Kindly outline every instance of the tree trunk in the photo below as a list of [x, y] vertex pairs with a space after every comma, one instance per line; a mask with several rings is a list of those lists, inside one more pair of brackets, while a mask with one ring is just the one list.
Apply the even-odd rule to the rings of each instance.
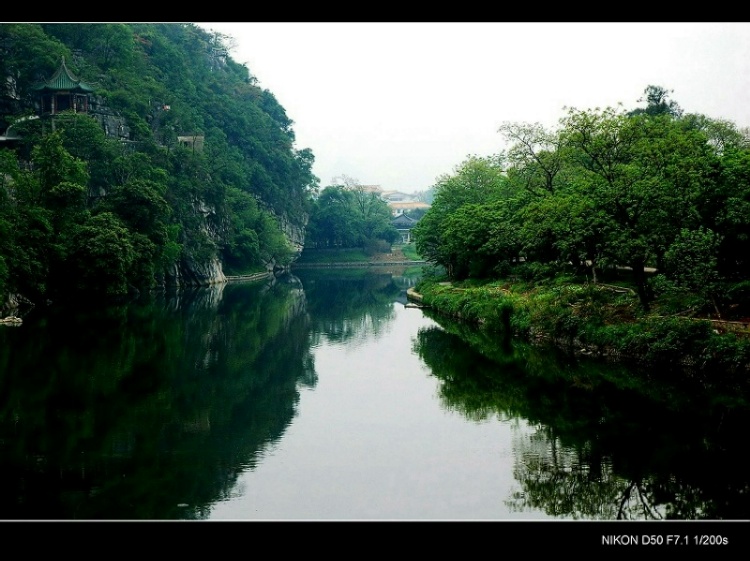
[[644, 311], [650, 311], [650, 306], [651, 296], [648, 287], [645, 271], [645, 260], [641, 259], [634, 259], [632, 263], [632, 272], [636, 285], [636, 289], [639, 299]]

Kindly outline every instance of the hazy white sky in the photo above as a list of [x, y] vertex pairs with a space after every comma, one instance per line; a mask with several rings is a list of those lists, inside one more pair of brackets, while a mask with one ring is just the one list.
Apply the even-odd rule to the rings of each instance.
[[246, 65], [261, 87], [272, 92], [294, 122], [297, 149], [310, 148], [316, 157], [313, 172], [325, 187], [337, 176], [345, 175], [364, 184], [408, 192], [427, 190], [439, 176], [452, 173], [469, 155], [487, 156], [498, 153], [506, 146], [497, 128], [504, 122], [540, 123], [553, 129], [568, 107], [584, 110], [623, 104], [627, 110], [646, 105], [637, 102], [649, 84], [673, 90], [671, 97], [685, 111], [729, 120], [741, 127], [750, 127], [750, 22], [664, 23], [561, 23], [276, 22], [234, 23], [199, 23], [203, 27], [235, 37], [230, 56]]

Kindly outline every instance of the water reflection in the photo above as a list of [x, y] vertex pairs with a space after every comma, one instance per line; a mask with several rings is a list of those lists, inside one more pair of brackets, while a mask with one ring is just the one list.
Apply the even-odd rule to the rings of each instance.
[[441, 326], [420, 331], [415, 349], [442, 382], [440, 393], [445, 405], [475, 420], [491, 418], [523, 418], [539, 428], [532, 437], [516, 439], [514, 476], [523, 487], [505, 502], [511, 511], [542, 510], [553, 517], [577, 519], [713, 519], [746, 519], [750, 508], [750, 478], [744, 466], [746, 443], [744, 435], [750, 416], [747, 405], [726, 395], [709, 394], [686, 379], [678, 385], [656, 384], [648, 373], [631, 371], [624, 367], [576, 361], [522, 345], [503, 346], [486, 334], [438, 317]]
[[392, 271], [381, 269], [374, 271], [365, 268], [351, 269], [343, 268], [333, 274], [328, 269], [303, 269], [296, 272], [302, 283], [308, 304], [308, 313], [311, 320], [312, 346], [317, 347], [323, 339], [330, 342], [353, 345], [365, 340], [369, 337], [376, 337], [385, 329], [394, 317], [393, 302], [399, 298], [402, 289], [394, 283]]
[[209, 505], [230, 493], [238, 473], [255, 463], [257, 455], [279, 438], [294, 415], [299, 386], [317, 383], [307, 344], [304, 296], [298, 281], [291, 277], [269, 283], [237, 284], [152, 297], [130, 305], [85, 309], [55, 309], [26, 319], [23, 330], [6, 330], [0, 334], [0, 475], [5, 483], [0, 489], [0, 517], [6, 519], [198, 519], [206, 517]]
[[[268, 512], [280, 518], [396, 518], [748, 519], [750, 477], [745, 470], [745, 428], [750, 420], [747, 404], [739, 397], [706, 390], [704, 381], [582, 361], [508, 341], [422, 310], [406, 310], [400, 301], [415, 278], [404, 271], [308, 270], [270, 280], [151, 295], [128, 305], [38, 309], [27, 315], [21, 328], [0, 331], [0, 519], [209, 519], [218, 515], [257, 518]], [[307, 403], [309, 416], [298, 418]]]

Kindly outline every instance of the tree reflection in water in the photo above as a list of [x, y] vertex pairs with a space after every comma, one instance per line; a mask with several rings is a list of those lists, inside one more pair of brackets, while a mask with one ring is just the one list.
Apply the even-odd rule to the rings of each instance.
[[495, 340], [493, 335], [441, 317], [432, 316], [441, 326], [420, 331], [414, 348], [441, 382], [441, 396], [447, 406], [473, 419], [522, 418], [537, 426], [535, 434], [516, 438], [514, 475], [522, 488], [506, 501], [508, 508], [517, 511], [540, 509], [554, 517], [591, 520], [726, 519], [746, 519], [750, 508], [750, 477], [744, 467], [744, 432], [750, 418], [748, 404], [734, 396], [708, 392], [684, 378], [680, 383], [657, 383], [661, 373], [635, 372], [626, 367], [573, 359], [549, 349], [545, 350]]
[[[0, 330], [0, 518], [6, 519], [206, 519], [215, 505], [237, 496], [239, 475], [256, 468], [281, 440], [297, 414], [301, 388], [317, 386], [313, 346], [322, 342], [356, 347], [364, 336], [378, 338], [389, 329], [402, 288], [388, 275], [352, 273], [329, 275], [307, 271], [268, 282], [244, 283], [146, 297], [125, 305], [56, 307], [28, 314], [21, 329]], [[507, 504], [496, 512], [544, 512], [553, 517], [575, 519], [745, 519], [750, 511], [745, 452], [748, 406], [736, 396], [707, 391], [694, 379], [575, 360], [501, 339], [474, 328], [434, 316], [435, 324], [418, 332], [412, 349], [439, 383], [440, 409], [454, 410], [473, 422], [498, 418], [525, 426], [515, 432], [513, 475], [520, 488], [497, 499]]]
[[292, 277], [261, 283], [245, 283], [150, 296], [125, 305], [66, 308], [59, 306], [27, 319], [23, 330], [3, 331], [0, 384], [0, 473], [5, 483], [0, 489], [0, 517], [7, 519], [205, 519], [211, 504], [231, 494], [238, 474], [252, 468], [258, 456], [279, 439], [295, 414], [299, 385], [315, 385], [316, 379], [309, 352], [304, 296], [298, 281]]

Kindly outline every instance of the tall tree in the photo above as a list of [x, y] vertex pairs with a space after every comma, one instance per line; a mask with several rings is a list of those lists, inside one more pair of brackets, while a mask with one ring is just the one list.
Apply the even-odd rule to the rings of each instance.
[[631, 115], [640, 115], [644, 114], [652, 116], [663, 115], [668, 115], [674, 117], [682, 117], [683, 111], [677, 102], [669, 98], [673, 92], [660, 86], [650, 85], [645, 88], [643, 97], [638, 100], [638, 102], [646, 102], [646, 108], [638, 108], [628, 113]]
[[445, 267], [450, 276], [465, 274], [465, 269], [461, 266], [459, 256], [452, 252], [445, 238], [447, 222], [453, 214], [466, 205], [474, 204], [479, 205], [506, 198], [509, 193], [507, 180], [504, 169], [504, 160], [501, 155], [484, 158], [474, 156], [467, 159], [460, 165], [456, 167], [454, 174], [441, 176], [435, 186], [435, 194], [432, 206], [412, 230], [417, 250], [425, 259]]
[[559, 176], [563, 166], [564, 153], [560, 144], [560, 139], [558, 135], [545, 129], [541, 124], [517, 123], [506, 122], [501, 125], [499, 131], [511, 145], [507, 153], [509, 181], [537, 196], [554, 193], [559, 181]]
[[390, 245], [399, 238], [398, 231], [391, 225], [391, 214], [387, 204], [378, 194], [368, 190], [358, 182], [349, 178], [344, 178], [344, 184], [327, 186], [314, 202], [307, 230], [310, 241], [318, 247], [359, 247], [376, 251]]
[[670, 115], [629, 115], [614, 108], [595, 111], [571, 110], [563, 121], [563, 134], [574, 164], [581, 170], [577, 184], [592, 196], [606, 217], [606, 243], [602, 250], [615, 261], [631, 266], [642, 306], [648, 308], [651, 297], [645, 272], [647, 263], [657, 264], [681, 227], [697, 222], [696, 203], [710, 179], [715, 161], [705, 135], [685, 126]]

